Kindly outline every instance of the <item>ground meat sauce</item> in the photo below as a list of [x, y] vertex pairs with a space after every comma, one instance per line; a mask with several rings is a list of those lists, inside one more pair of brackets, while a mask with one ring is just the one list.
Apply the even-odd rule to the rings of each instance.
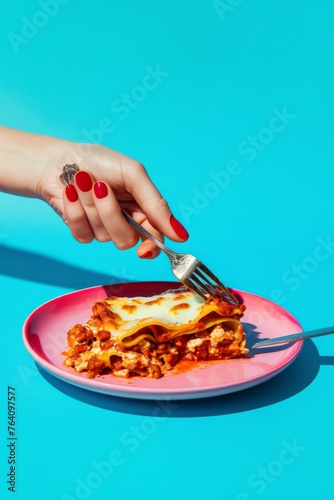
[[[245, 307], [242, 303], [238, 307], [214, 297], [207, 302], [212, 303], [219, 309], [219, 313], [213, 312], [206, 316], [206, 321], [217, 323], [205, 330], [205, 321], [200, 321], [192, 327], [195, 333], [179, 335], [173, 339], [174, 330], [166, 330], [162, 327], [157, 325], [151, 325], [140, 331], [148, 336], [128, 348], [113, 338], [110, 330], [118, 330], [121, 317], [109, 309], [107, 301], [97, 301], [93, 307], [93, 314], [87, 324], [75, 324], [68, 333], [68, 349], [66, 355], [65, 365], [73, 367], [78, 371], [86, 371], [89, 378], [108, 373], [123, 377], [141, 376], [158, 379], [171, 370], [180, 360], [197, 361], [205, 361], [226, 359], [247, 353], [245, 336], [241, 324], [235, 323], [243, 314]], [[174, 309], [186, 309], [190, 306], [185, 302], [181, 302]], [[220, 323], [216, 321], [219, 316], [227, 317], [231, 320]], [[135, 339], [138, 333], [125, 337], [128, 343]], [[132, 310], [129, 305], [126, 309], [130, 315]]]

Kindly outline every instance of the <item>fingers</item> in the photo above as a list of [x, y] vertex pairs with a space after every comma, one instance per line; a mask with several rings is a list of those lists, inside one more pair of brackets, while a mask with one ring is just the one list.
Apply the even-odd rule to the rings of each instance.
[[159, 231], [164, 234], [169, 238], [175, 241], [184, 241], [188, 239], [189, 235], [187, 231], [184, 227], [173, 215], [166, 201], [162, 197], [160, 193], [154, 185], [147, 174], [145, 169], [141, 164], [137, 164], [127, 172], [126, 187], [146, 215], [151, 224]]
[[103, 242], [110, 241], [111, 237], [104, 226], [102, 221], [96, 208], [92, 192], [94, 179], [91, 174], [85, 171], [79, 171], [76, 175], [74, 181], [74, 185], [76, 188], [85, 216], [82, 220], [82, 228], [85, 232], [86, 226], [85, 222], [87, 220], [95, 238], [99, 241]]
[[127, 223], [122, 213], [117, 200], [111, 188], [106, 183], [99, 181], [94, 184], [94, 179], [91, 175], [84, 171], [80, 171], [75, 175], [74, 185], [68, 185], [64, 191], [64, 209], [67, 222], [72, 234], [79, 242], [86, 243], [91, 241], [95, 238], [99, 241], [104, 242], [112, 240], [119, 249], [126, 249], [132, 247], [138, 242], [139, 236], [135, 230]]
[[94, 232], [93, 232], [86, 216], [85, 211], [80, 201], [76, 187], [72, 183], [64, 188], [63, 194], [63, 198], [65, 217], [69, 228], [73, 236], [77, 240], [82, 243], [87, 243], [91, 242], [94, 238]]
[[[121, 210], [120, 204], [141, 224], [163, 242], [163, 234], [175, 241], [186, 241], [189, 236], [185, 228], [173, 215], [168, 205], [150, 179], [142, 165], [136, 162], [122, 164], [122, 174], [115, 175], [112, 182], [94, 179], [93, 175], [83, 170], [77, 172], [73, 185], [67, 186], [64, 191], [64, 218], [67, 222], [73, 236], [80, 242], [87, 243], [95, 239], [102, 242], [111, 241], [120, 249], [125, 249], [135, 246], [139, 239], [139, 234], [126, 221]], [[137, 254], [143, 258], [154, 258], [161, 252], [151, 240], [144, 240], [137, 250]]]
[[115, 245], [120, 249], [126, 249], [135, 245], [139, 239], [138, 233], [128, 224], [123, 215], [117, 200], [112, 190], [105, 182], [99, 181], [94, 184], [93, 195], [95, 206], [105, 229], [110, 236]]

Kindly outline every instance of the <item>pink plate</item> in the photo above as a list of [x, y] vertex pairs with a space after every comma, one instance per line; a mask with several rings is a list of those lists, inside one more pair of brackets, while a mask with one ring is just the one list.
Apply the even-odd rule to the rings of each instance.
[[[58, 297], [38, 307], [26, 320], [23, 327], [23, 340], [28, 351], [37, 363], [51, 374], [73, 385], [93, 391], [114, 396], [141, 399], [158, 399], [166, 397], [170, 399], [190, 399], [221, 395], [242, 390], [261, 383], [276, 375], [284, 369], [296, 358], [302, 347], [302, 340], [292, 344], [251, 351], [250, 356], [231, 360], [203, 362], [182, 362], [172, 371], [160, 379], [137, 378], [123, 379], [110, 375], [106, 375], [93, 379], [88, 379], [85, 373], [77, 373], [63, 365], [64, 357], [63, 353], [67, 348], [66, 332], [75, 324], [87, 321], [94, 301], [114, 295], [121, 296], [150, 296], [181, 285], [177, 282], [138, 282], [104, 286], [98, 286], [77, 291]], [[247, 292], [235, 291], [247, 308], [242, 320], [247, 335], [249, 347], [260, 339], [271, 338], [302, 331], [301, 326], [293, 316], [280, 306], [266, 299]]]

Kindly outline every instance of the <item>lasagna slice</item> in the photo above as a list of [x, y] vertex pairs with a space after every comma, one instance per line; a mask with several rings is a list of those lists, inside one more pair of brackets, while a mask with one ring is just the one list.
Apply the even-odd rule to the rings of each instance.
[[177, 289], [149, 297], [112, 297], [95, 302], [92, 309], [92, 314], [86, 323], [74, 325], [67, 333], [68, 343], [65, 365], [73, 368], [78, 372], [86, 371], [89, 378], [108, 373], [123, 377], [139, 376], [153, 378], [160, 378], [175, 366], [182, 359], [193, 361], [220, 360], [236, 357], [247, 353], [245, 334], [240, 320], [245, 309], [245, 305], [233, 305], [218, 298], [209, 298], [205, 302], [200, 296], [186, 289]]

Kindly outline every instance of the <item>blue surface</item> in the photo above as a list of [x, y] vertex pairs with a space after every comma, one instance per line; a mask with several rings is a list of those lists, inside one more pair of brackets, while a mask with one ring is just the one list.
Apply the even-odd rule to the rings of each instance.
[[[0, 36], [1, 79], [0, 86], [1, 124], [17, 128], [83, 142], [93, 139], [142, 161], [191, 236], [187, 244], [170, 246], [196, 254], [229, 285], [276, 300], [291, 312], [307, 330], [333, 324], [334, 231], [333, 168], [333, 2], [299, 0], [207, 1], [64, 1], [1, 1]], [[204, 400], [172, 403], [154, 417], [157, 404], [99, 396], [68, 386], [39, 370], [26, 351], [21, 340], [22, 322], [35, 307], [58, 295], [88, 286], [120, 281], [168, 280], [172, 278], [165, 256], [149, 262], [139, 261], [134, 250], [120, 252], [110, 244], [81, 245], [73, 240], [65, 226], [44, 202], [0, 194], [1, 212], [0, 243], [2, 334], [6, 348], [1, 377], [1, 470], [8, 472], [6, 439], [7, 385], [17, 388], [17, 500], [130, 499], [194, 499], [233, 500], [299, 498], [306, 500], [332, 497], [334, 338], [330, 336], [306, 342], [299, 357], [285, 372], [258, 387], [232, 395]], [[157, 88], [142, 90], [147, 73], [156, 71]], [[0, 481], [1, 499], [13, 498], [2, 475]], [[113, 122], [113, 132], [97, 130], [105, 117]], [[130, 106], [120, 107], [122, 93], [134, 96]]]

